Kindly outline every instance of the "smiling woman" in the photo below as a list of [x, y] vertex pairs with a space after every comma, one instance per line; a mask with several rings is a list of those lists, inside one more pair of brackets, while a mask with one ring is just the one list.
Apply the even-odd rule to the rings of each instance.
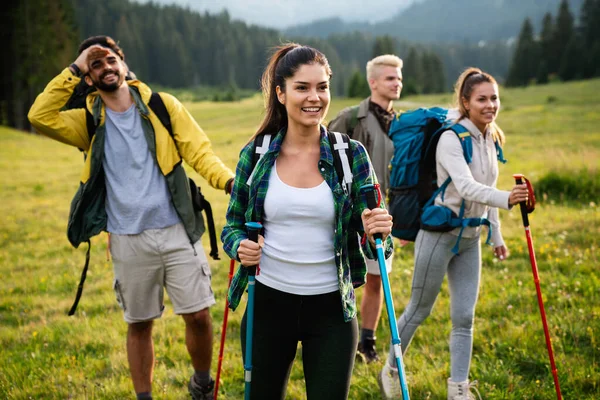
[[[246, 266], [260, 265], [260, 274], [256, 275], [253, 308], [248, 307], [242, 321], [241, 334], [243, 353], [246, 354], [246, 328], [252, 340], [250, 354], [256, 354], [255, 359], [244, 360], [252, 369], [251, 392], [245, 391], [253, 399], [285, 399], [287, 383], [298, 345], [301, 340], [307, 399], [347, 399], [358, 336], [354, 288], [364, 284], [366, 269], [363, 253], [373, 259], [370, 245], [364, 242], [360, 248], [357, 234], [365, 234], [371, 243], [376, 232], [386, 237], [386, 257], [391, 256], [391, 219], [382, 201], [381, 208], [367, 210], [365, 200], [360, 193], [360, 186], [377, 182], [364, 147], [352, 139], [349, 144], [352, 155], [352, 190], [343, 190], [333, 164], [333, 158], [328, 132], [322, 124], [330, 104], [329, 82], [331, 71], [326, 57], [316, 49], [296, 44], [289, 44], [277, 48], [263, 75], [262, 86], [266, 107], [265, 117], [259, 129], [242, 151], [239, 162], [222, 238], [226, 252]], [[229, 294], [229, 305], [236, 309], [248, 281], [248, 268], [241, 267], [233, 280]], [[255, 165], [252, 161], [255, 154], [254, 138], [268, 134], [273, 137], [267, 150]], [[261, 222], [263, 229], [257, 243], [248, 239], [244, 224], [249, 222]]]
[[[498, 146], [504, 142], [504, 134], [495, 121], [500, 105], [498, 85], [492, 76], [476, 68], [469, 68], [460, 75], [455, 86], [455, 101], [459, 111], [459, 118], [452, 124], [458, 126], [443, 132], [437, 145], [436, 158], [437, 186], [446, 188], [438, 195], [434, 195], [436, 210], [444, 210], [454, 218], [479, 222], [456, 228], [428, 228], [422, 224], [415, 241], [415, 258], [411, 298], [408, 305], [398, 320], [398, 332], [405, 352], [417, 329], [431, 313], [447, 273], [450, 292], [452, 331], [450, 337], [450, 359], [451, 375], [447, 382], [449, 400], [465, 399], [473, 384], [468, 381], [473, 345], [473, 323], [480, 282], [482, 260], [480, 239], [482, 220], [487, 221], [495, 256], [502, 262], [509, 255], [500, 230], [498, 209], [508, 209], [520, 202], [527, 200], [528, 193], [525, 185], [515, 185], [510, 192], [497, 189], [496, 185], [499, 173], [498, 160], [504, 160]], [[399, 392], [399, 381], [390, 380], [385, 393]], [[395, 365], [395, 354], [391, 347], [387, 363], [390, 369]], [[471, 155], [467, 157], [462, 145], [468, 138]], [[455, 129], [460, 129], [460, 134], [455, 133]]]

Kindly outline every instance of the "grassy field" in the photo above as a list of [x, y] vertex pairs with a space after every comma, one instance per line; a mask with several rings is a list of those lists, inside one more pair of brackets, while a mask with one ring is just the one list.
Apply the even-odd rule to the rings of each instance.
[[[77, 187], [82, 161], [81, 152], [48, 139], [0, 127], [0, 395], [0, 399], [117, 399], [134, 398], [125, 353], [126, 326], [112, 290], [112, 266], [106, 255], [107, 239], [105, 233], [93, 239], [90, 268], [84, 294], [75, 317], [65, 315], [72, 302], [85, 256], [85, 245], [76, 250], [69, 245], [65, 233], [70, 200]], [[596, 204], [545, 202], [530, 217], [547, 313], [564, 399], [600, 399], [600, 284], [599, 259], [600, 215]], [[512, 257], [502, 263], [493, 260], [491, 249], [484, 249], [482, 285], [476, 316], [471, 378], [479, 380], [479, 389], [485, 399], [553, 399], [555, 395], [530, 265], [519, 211], [501, 212], [504, 235]], [[600, 166], [600, 80], [500, 91], [504, 106], [498, 121], [508, 135], [504, 153], [510, 163], [501, 167], [500, 188], [510, 189], [513, 173], [523, 173], [534, 181], [550, 171], [568, 172], [587, 168], [597, 173]], [[445, 283], [433, 313], [418, 332], [405, 357], [412, 399], [445, 399], [445, 381], [449, 373], [448, 339], [450, 330], [448, 290]], [[262, 116], [262, 100], [256, 96], [236, 103], [188, 103], [187, 107], [212, 139], [214, 150], [233, 169], [240, 149], [257, 127]], [[154, 324], [156, 360], [153, 395], [159, 399], [186, 399], [186, 385], [192, 371], [183, 341], [184, 324], [168, 304], [164, 316]], [[244, 304], [235, 312], [230, 313], [220, 395], [220, 400], [243, 398], [243, 372], [239, 336]], [[413, 256], [413, 244], [396, 249], [394, 269], [390, 276], [397, 312], [401, 312], [409, 299]], [[212, 308], [215, 335], [213, 373], [216, 369], [229, 262], [221, 252], [223, 260], [211, 262], [217, 305]], [[355, 366], [350, 399], [379, 399], [376, 377], [382, 363]], [[218, 230], [222, 227], [228, 199], [221, 191], [214, 190], [194, 174], [213, 206]], [[298, 355], [288, 388], [288, 399], [304, 399], [301, 359]], [[405, 110], [423, 105], [449, 105], [450, 95], [414, 97], [398, 105]], [[387, 318], [383, 316], [377, 333], [380, 350], [389, 339]], [[330, 117], [357, 100], [333, 99]]]

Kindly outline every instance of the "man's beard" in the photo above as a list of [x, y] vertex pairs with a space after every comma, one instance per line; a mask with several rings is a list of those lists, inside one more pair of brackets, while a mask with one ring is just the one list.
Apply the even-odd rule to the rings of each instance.
[[[103, 74], [98, 81], [97, 81], [90, 77], [92, 81], [94, 87], [95, 87], [99, 90], [106, 92], [113, 92], [117, 90], [123, 82], [121, 75], [118, 71], [111, 71]], [[109, 84], [105, 84], [103, 81], [104, 77], [110, 73], [114, 73], [118, 78], [116, 82]]]

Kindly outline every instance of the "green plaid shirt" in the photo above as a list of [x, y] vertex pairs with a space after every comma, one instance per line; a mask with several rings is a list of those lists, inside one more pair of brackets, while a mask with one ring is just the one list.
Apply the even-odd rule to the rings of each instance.
[[[364, 257], [372, 259], [377, 256], [366, 240], [359, 238], [364, 235], [360, 215], [367, 206], [364, 196], [360, 194], [360, 186], [378, 183], [364, 146], [357, 141], [351, 140], [350, 145], [353, 155], [353, 163], [352, 168], [353, 178], [351, 194], [347, 195], [340, 184], [334, 167], [330, 144], [324, 126], [321, 133], [319, 168], [324, 179], [332, 190], [334, 201], [335, 217], [334, 248], [338, 279], [345, 321], [351, 321], [356, 315], [356, 305], [354, 289], [365, 283], [366, 267]], [[237, 251], [241, 241], [247, 238], [245, 222], [263, 222], [264, 205], [271, 170], [278, 155], [285, 136], [285, 131], [281, 131], [273, 137], [269, 149], [257, 163], [251, 185], [247, 185], [248, 177], [252, 173], [254, 153], [254, 142], [250, 143], [241, 151], [230, 201], [226, 217], [227, 221], [221, 235], [225, 252], [232, 258], [238, 260]], [[240, 267], [233, 279], [228, 295], [229, 307], [234, 310], [238, 306], [248, 281], [247, 268]], [[393, 243], [392, 238], [388, 236], [385, 246], [385, 258], [391, 256]], [[385, 207], [382, 200], [380, 207]]]

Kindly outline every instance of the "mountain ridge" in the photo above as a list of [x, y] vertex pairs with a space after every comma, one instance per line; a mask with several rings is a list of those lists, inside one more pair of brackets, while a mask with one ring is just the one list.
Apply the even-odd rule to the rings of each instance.
[[[320, 19], [310, 23], [293, 26], [281, 31], [287, 36], [313, 36], [325, 38], [331, 35], [359, 31], [376, 35], [387, 35], [415, 42], [458, 42], [503, 41], [516, 37], [525, 18], [530, 18], [535, 30], [539, 31], [543, 15], [549, 11], [555, 17], [561, 0], [530, 1], [514, 0], [453, 0], [450, 8], [448, 0], [428, 0], [415, 2], [397, 12], [388, 20], [376, 23], [362, 22], [347, 22], [338, 17]], [[569, 0], [569, 7], [572, 13], [577, 16], [584, 0]]]

